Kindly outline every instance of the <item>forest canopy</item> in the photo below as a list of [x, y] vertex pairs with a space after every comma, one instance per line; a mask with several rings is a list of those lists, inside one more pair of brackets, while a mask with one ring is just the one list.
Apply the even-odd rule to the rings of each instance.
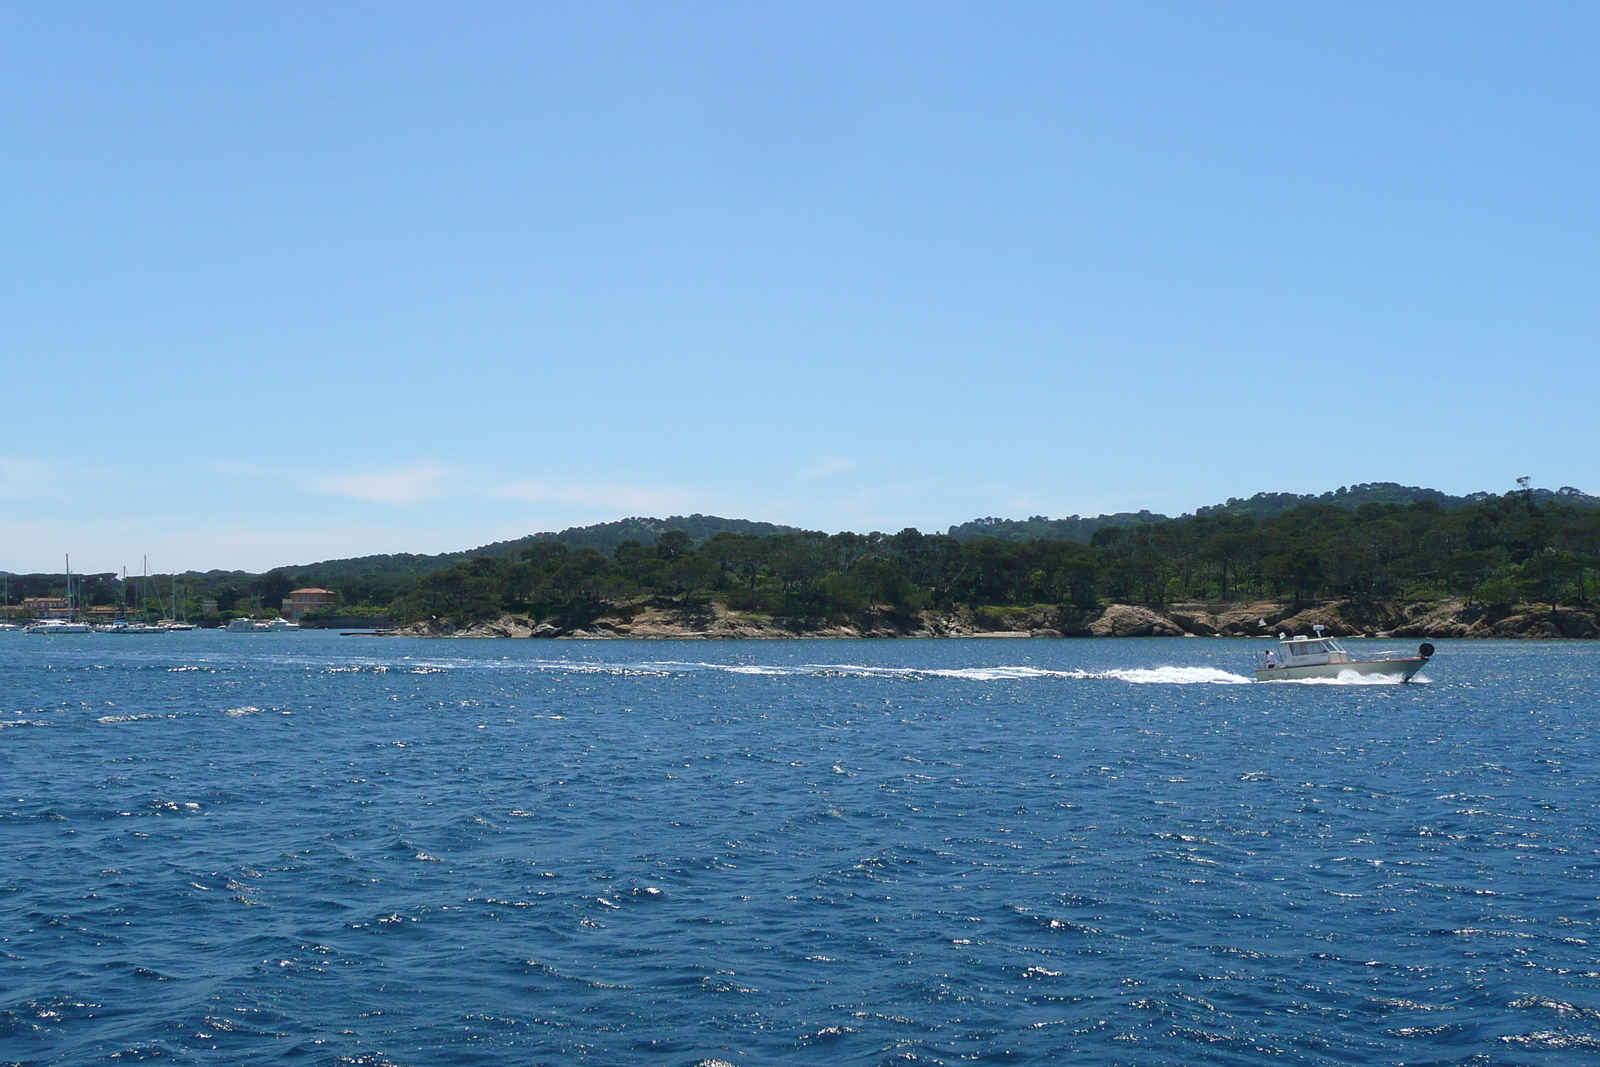
[[667, 531], [652, 545], [626, 541], [611, 554], [547, 541], [504, 556], [483, 556], [425, 576], [391, 606], [397, 619], [449, 618], [470, 621], [512, 612], [538, 619], [587, 606], [667, 599], [718, 599], [731, 607], [785, 616], [834, 616], [878, 608], [900, 611], [987, 605], [1137, 603], [1272, 598], [1302, 602], [1325, 598], [1456, 597], [1485, 604], [1587, 602], [1600, 575], [1600, 510], [1523, 490], [1447, 508], [1431, 498], [1404, 504], [1366, 501], [1353, 508], [1331, 503], [1302, 503], [1267, 519], [1236, 511], [1096, 529], [1089, 540], [980, 538], [966, 540], [909, 529], [893, 534], [791, 532], [761, 536], [721, 532], [697, 544], [686, 531]]
[[[1250, 599], [1365, 600], [1454, 597], [1485, 607], [1530, 602], [1589, 605], [1600, 571], [1600, 500], [1574, 490], [1521, 490], [1463, 498], [1380, 482], [1313, 497], [1261, 493], [1173, 520], [1144, 511], [1085, 519], [978, 520], [945, 533], [823, 533], [709, 516], [628, 519], [438, 556], [365, 557], [255, 574], [220, 572], [121, 580], [109, 574], [76, 577], [80, 605], [127, 605], [131, 613], [170, 614], [176, 585], [179, 613], [195, 617], [203, 600], [215, 600], [221, 616], [273, 613], [290, 589], [319, 585], [339, 594], [334, 616], [381, 616], [403, 622], [443, 617], [468, 623], [513, 612], [534, 618], [650, 602], [719, 600], [731, 608], [791, 617], [831, 617], [871, 610], [904, 612], [965, 606], [1147, 604]], [[11, 575], [10, 603], [25, 596], [60, 595], [63, 575]]]

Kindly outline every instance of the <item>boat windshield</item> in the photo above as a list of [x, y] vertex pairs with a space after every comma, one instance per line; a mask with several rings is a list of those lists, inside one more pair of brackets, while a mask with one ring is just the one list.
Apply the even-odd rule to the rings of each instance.
[[1333, 639], [1329, 639], [1324, 642], [1329, 651], [1338, 652], [1344, 652], [1346, 651], [1338, 641]]

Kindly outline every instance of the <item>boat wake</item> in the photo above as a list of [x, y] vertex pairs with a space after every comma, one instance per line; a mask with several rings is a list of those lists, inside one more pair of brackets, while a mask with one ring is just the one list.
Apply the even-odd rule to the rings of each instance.
[[1420, 675], [1413, 676], [1408, 684], [1401, 674], [1361, 674], [1354, 671], [1342, 671], [1338, 676], [1330, 678], [1277, 679], [1272, 684], [1338, 686], [1377, 686], [1409, 684], [1430, 684], [1430, 680]]
[[1198, 667], [1178, 667], [1167, 666], [1147, 669], [1110, 670], [1099, 672], [1083, 672], [1083, 677], [1113, 678], [1136, 684], [1251, 684], [1250, 678], [1216, 668]]
[[[650, 661], [518, 660], [507, 657], [489, 661], [470, 658], [431, 657], [427, 659], [406, 658], [398, 661], [381, 658], [355, 658], [332, 665], [322, 662], [318, 669], [329, 674], [401, 672], [414, 675], [445, 674], [461, 670], [483, 670], [557, 674], [651, 677], [671, 677], [705, 673], [783, 677], [848, 677], [917, 680], [944, 679], [983, 682], [1042, 680], [1115, 681], [1137, 685], [1229, 685], [1252, 684], [1252, 677], [1217, 667], [1164, 665], [1149, 667], [1059, 670], [1019, 665], [1001, 665], [957, 668], [897, 667], [849, 663], [766, 664], [695, 661]], [[1402, 675], [1375, 675], [1346, 671], [1330, 678], [1274, 679], [1275, 684], [1307, 686], [1379, 686], [1403, 684]], [[1429, 679], [1421, 675], [1412, 678], [1411, 684], [1429, 684]]]
[[706, 673], [784, 677], [849, 677], [918, 680], [923, 679], [949, 679], [979, 682], [1022, 681], [1040, 679], [1119, 681], [1132, 684], [1250, 684], [1251, 678], [1214, 667], [1182, 666], [1060, 670], [1014, 665], [955, 668], [915, 668], [846, 663], [775, 664], [721, 663], [702, 661], [659, 661], [603, 662], [572, 660], [536, 660], [532, 661], [456, 659], [407, 660], [401, 663], [370, 658], [321, 669], [325, 673], [386, 673], [399, 670], [410, 674], [442, 674], [457, 670], [488, 669], [536, 673], [648, 677], [670, 677]]
[[1250, 684], [1248, 677], [1215, 668], [1167, 666], [1144, 668], [1063, 671], [1012, 665], [964, 668], [908, 668], [839, 663], [784, 665], [732, 664], [669, 661], [631, 664], [602, 664], [547, 661], [534, 665], [536, 670], [557, 672], [673, 675], [705, 671], [747, 675], [803, 677], [852, 677], [898, 679], [951, 679], [982, 682], [1041, 679], [1114, 680], [1134, 684]]

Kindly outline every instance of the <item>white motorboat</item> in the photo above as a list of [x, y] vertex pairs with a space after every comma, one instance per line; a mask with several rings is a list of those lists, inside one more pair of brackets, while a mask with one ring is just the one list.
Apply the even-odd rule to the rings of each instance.
[[[56, 617], [40, 619], [30, 624], [25, 628], [24, 633], [38, 635], [69, 635], [94, 633], [93, 629], [88, 623], [79, 621], [74, 599], [74, 590], [69, 554], [65, 557], [66, 571], [66, 618]], [[9, 594], [8, 583], [6, 587], [7, 599]]]
[[28, 634], [41, 635], [57, 635], [88, 634], [94, 631], [89, 624], [69, 619], [61, 619], [53, 618], [38, 621], [30, 625], [23, 631]]
[[228, 632], [241, 633], [299, 632], [301, 628], [298, 623], [280, 618], [269, 620], [257, 620], [248, 616], [231, 620], [226, 627]]
[[1323, 626], [1315, 626], [1316, 636], [1290, 637], [1280, 632], [1277, 652], [1266, 652], [1264, 665], [1255, 670], [1256, 681], [1286, 681], [1375, 676], [1392, 677], [1406, 683], [1429, 662], [1435, 651], [1431, 643], [1422, 643], [1415, 655], [1398, 652], [1383, 652], [1369, 658], [1356, 659], [1334, 638], [1323, 637]]

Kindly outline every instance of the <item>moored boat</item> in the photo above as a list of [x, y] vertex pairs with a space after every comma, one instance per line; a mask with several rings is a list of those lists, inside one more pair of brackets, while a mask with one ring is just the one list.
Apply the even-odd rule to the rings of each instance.
[[[24, 633], [35, 635], [64, 635], [87, 634], [94, 632], [89, 624], [80, 620], [74, 599], [73, 576], [70, 567], [70, 555], [65, 555], [66, 574], [66, 617], [48, 617], [34, 621], [25, 628]], [[8, 583], [6, 588], [7, 602], [9, 598]]]
[[99, 632], [103, 633], [129, 635], [143, 635], [167, 633], [167, 629], [155, 624], [139, 623], [131, 623], [125, 620], [120, 620], [99, 628]]
[[1280, 632], [1277, 651], [1265, 653], [1265, 663], [1254, 671], [1256, 681], [1287, 681], [1349, 677], [1391, 677], [1407, 683], [1427, 664], [1435, 652], [1434, 645], [1424, 642], [1414, 656], [1399, 652], [1382, 652], [1370, 657], [1357, 659], [1334, 638], [1323, 637], [1323, 626], [1315, 626], [1316, 636], [1290, 637]]
[[28, 626], [24, 632], [28, 634], [39, 635], [67, 635], [92, 633], [93, 631], [89, 624], [69, 619], [61, 619], [53, 618], [38, 621]]
[[244, 616], [230, 621], [226, 627], [226, 631], [238, 633], [299, 632], [301, 628], [298, 623], [280, 618], [269, 620], [257, 620], [249, 616]]

